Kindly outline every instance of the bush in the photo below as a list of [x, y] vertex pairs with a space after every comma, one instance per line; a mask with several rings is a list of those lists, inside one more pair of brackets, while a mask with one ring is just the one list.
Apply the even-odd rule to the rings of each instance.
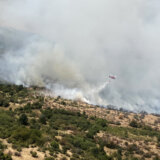
[[0, 106], [4, 107], [8, 107], [9, 106], [9, 102], [7, 98], [6, 100], [6, 97], [1, 96], [0, 99]]
[[31, 105], [32, 109], [41, 109], [43, 105], [43, 102], [36, 102]]
[[7, 147], [3, 145], [1, 141], [0, 142], [0, 151], [2, 151]]
[[20, 157], [21, 157], [21, 153], [19, 152], [15, 152], [15, 156]]
[[43, 140], [44, 140], [40, 131], [39, 130], [24, 128], [19, 128], [15, 130], [10, 138], [9, 137], [10, 142], [11, 142], [17, 146], [18, 148], [18, 146], [23, 147], [27, 147], [31, 144], [35, 144], [41, 146], [45, 143], [44, 142]]
[[4, 154], [1, 150], [0, 153], [0, 160], [12, 160], [11, 155], [8, 154]]
[[139, 127], [138, 123], [136, 122], [138, 121], [132, 120], [129, 125], [132, 127], [137, 128]]
[[10, 101], [7, 100], [3, 101], [3, 105], [4, 107], [8, 107], [9, 106], [9, 102]]
[[107, 147], [111, 149], [117, 149], [119, 146], [112, 141], [108, 141], [106, 144], [106, 148]]
[[91, 141], [89, 140], [84, 137], [76, 136], [70, 136], [68, 140], [73, 146], [80, 149], [85, 150], [90, 149], [88, 148], [93, 147], [96, 145]]
[[65, 103], [67, 102], [63, 101], [60, 103], [65, 106], [67, 104]]
[[128, 150], [131, 154], [132, 153], [135, 151], [139, 150], [138, 146], [135, 144], [131, 144], [133, 145], [128, 146]]
[[160, 144], [160, 135], [157, 136], [157, 140]]
[[103, 119], [97, 119], [96, 121], [97, 125], [98, 125], [103, 128], [106, 127], [107, 127], [107, 121]]
[[100, 131], [100, 127], [96, 125], [93, 125], [89, 130], [86, 136], [89, 138], [92, 138], [93, 140], [94, 135]]
[[22, 114], [19, 119], [19, 122], [23, 125], [27, 125], [28, 123], [28, 119], [26, 114]]
[[51, 145], [50, 143], [52, 150], [56, 151], [59, 150], [59, 145], [56, 141], [52, 141], [54, 142], [51, 142]]
[[38, 157], [37, 152], [31, 151], [30, 152], [32, 156], [32, 157], [37, 158]]
[[39, 117], [39, 121], [43, 124], [46, 124], [46, 119], [45, 115], [41, 114], [40, 119]]

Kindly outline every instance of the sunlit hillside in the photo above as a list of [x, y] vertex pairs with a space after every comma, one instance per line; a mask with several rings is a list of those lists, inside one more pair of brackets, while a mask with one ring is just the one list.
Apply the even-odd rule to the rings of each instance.
[[160, 159], [160, 115], [153, 115], [145, 113], [138, 114], [120, 110], [115, 110], [112, 108], [103, 108], [78, 101], [74, 101], [63, 99], [60, 97], [55, 97], [45, 96], [43, 88], [31, 87], [33, 88], [25, 88], [22, 86], [4, 84], [0, 84], [0, 159], [5, 160], [26, 160], [30, 159], [45, 160], [104, 160], [118, 160], [122, 159], [131, 160], [153, 159], [156, 160]]

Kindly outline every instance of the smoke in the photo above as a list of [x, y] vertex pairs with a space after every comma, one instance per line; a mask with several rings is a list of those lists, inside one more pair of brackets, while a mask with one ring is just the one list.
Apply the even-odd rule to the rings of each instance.
[[[73, 99], [78, 98], [91, 103], [103, 105], [112, 104], [116, 106], [135, 111], [145, 110], [149, 112], [160, 112], [160, 82], [159, 84], [160, 76], [160, 44], [159, 46], [160, 38], [160, 2], [157, 0], [120, 0], [99, 0], [101, 1], [93, 0], [37, 0], [32, 1], [30, 0], [0, 0], [0, 75], [1, 79], [18, 84], [44, 86], [51, 89], [55, 94], [59, 94], [63, 97]], [[106, 85], [107, 77], [110, 73], [118, 76], [118, 79]]]

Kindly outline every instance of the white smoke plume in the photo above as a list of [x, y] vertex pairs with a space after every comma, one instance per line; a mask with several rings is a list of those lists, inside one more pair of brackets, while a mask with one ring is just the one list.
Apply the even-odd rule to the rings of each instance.
[[[0, 78], [17, 84], [47, 86], [57, 94], [59, 94], [66, 98], [73, 99], [79, 97], [91, 103], [103, 105], [112, 104], [116, 106], [135, 111], [145, 110], [149, 112], [160, 112], [160, 56], [160, 2], [157, 0], [129, 0], [111, 0], [51, 0], [0, 0]], [[107, 77], [110, 73], [115, 75], [119, 78], [107, 85], [103, 84], [107, 81]]]

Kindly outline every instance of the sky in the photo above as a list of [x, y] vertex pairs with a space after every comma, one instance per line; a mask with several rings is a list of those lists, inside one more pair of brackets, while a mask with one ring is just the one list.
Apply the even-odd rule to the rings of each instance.
[[[87, 102], [105, 106], [110, 104], [130, 110], [135, 111], [140, 111], [144, 110], [148, 112], [160, 113], [160, 68], [160, 44], [160, 2], [157, 0], [120, 0], [98, 0], [41, 0], [0, 0], [0, 78], [16, 84], [22, 84], [27, 86], [34, 85], [44, 86], [52, 90], [52, 92], [65, 98], [74, 99], [79, 98]], [[111, 80], [108, 84], [108, 75], [117, 75], [116, 80]]]

